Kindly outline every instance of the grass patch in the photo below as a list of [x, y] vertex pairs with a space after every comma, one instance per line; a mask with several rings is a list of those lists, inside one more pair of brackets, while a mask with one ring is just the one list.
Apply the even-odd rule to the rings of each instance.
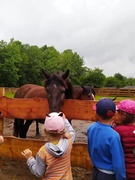
[[15, 97], [14, 96], [14, 93], [6, 93], [5, 96], [11, 98]]
[[[116, 101], [120, 101], [126, 99], [130, 99], [134, 100], [134, 98], [132, 97], [117, 97], [117, 98], [113, 96], [107, 96], [107, 98], [111, 98], [112, 99], [116, 98]], [[95, 100], [98, 100], [104, 97], [102, 96], [97, 96], [96, 95]]]

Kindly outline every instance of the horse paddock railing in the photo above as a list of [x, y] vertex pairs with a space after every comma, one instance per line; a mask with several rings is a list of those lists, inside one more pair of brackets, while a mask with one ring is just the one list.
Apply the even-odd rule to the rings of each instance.
[[[48, 110], [48, 103], [46, 99], [38, 98], [29, 99], [31, 98], [24, 99], [14, 98], [8, 98], [4, 96], [3, 95], [0, 99], [0, 134], [4, 135], [3, 134], [4, 120], [5, 118], [14, 119], [12, 118], [32, 119], [44, 119], [46, 114], [46, 113], [50, 112]], [[13, 136], [4, 136], [5, 142], [1, 145], [0, 150], [1, 157], [6, 158], [8, 158], [16, 160], [22, 160], [25, 158], [21, 155], [21, 151], [25, 149], [25, 148], [29, 148], [33, 151], [33, 155], [35, 156], [39, 149], [45, 142], [45, 141], [37, 139], [30, 139], [26, 138], [26, 139], [17, 138]], [[95, 104], [95, 101], [85, 100], [65, 100], [64, 105], [61, 110], [61, 111], [65, 113], [67, 118], [70, 119], [89, 120], [94, 121], [95, 119], [95, 113], [93, 109], [93, 105]], [[71, 163], [73, 167], [78, 167], [83, 168], [87, 170], [91, 170], [92, 166], [88, 153], [87, 148], [87, 143], [79, 142], [75, 142], [73, 146], [72, 152], [71, 155]]]
[[103, 87], [105, 88], [94, 88], [96, 92], [97, 95], [104, 96], [109, 96], [124, 97], [134, 97], [135, 93], [135, 88], [109, 88]]

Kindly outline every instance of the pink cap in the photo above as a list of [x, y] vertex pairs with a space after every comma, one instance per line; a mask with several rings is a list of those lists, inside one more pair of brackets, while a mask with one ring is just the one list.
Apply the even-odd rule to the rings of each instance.
[[62, 115], [63, 117], [63, 113], [59, 113], [53, 112], [47, 115], [46, 116], [45, 123], [44, 124], [44, 128], [48, 131], [54, 131], [59, 134], [65, 129], [63, 118]]
[[116, 110], [121, 110], [130, 114], [135, 114], [135, 101], [128, 99], [120, 101], [116, 107]]

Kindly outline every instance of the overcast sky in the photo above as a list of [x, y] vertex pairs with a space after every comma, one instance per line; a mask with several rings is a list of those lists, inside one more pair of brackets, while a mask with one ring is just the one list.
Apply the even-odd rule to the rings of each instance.
[[60, 53], [67, 49], [72, 49], [73, 52], [77, 52], [84, 60], [86, 66], [92, 69], [96, 68], [100, 68], [106, 76], [112, 76], [118, 72], [124, 76], [129, 77], [135, 77], [135, 0], [0, 0], [0, 39], [9, 42], [11, 38], [21, 41], [24, 44], [36, 45], [41, 48], [43, 45], [54, 46]]

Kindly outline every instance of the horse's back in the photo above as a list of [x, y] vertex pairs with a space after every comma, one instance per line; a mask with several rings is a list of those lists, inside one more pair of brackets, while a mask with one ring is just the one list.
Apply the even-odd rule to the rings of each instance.
[[26, 84], [22, 86], [18, 88], [18, 89], [15, 93], [14, 98], [24, 98], [25, 94], [32, 88], [36, 86], [35, 84]]
[[35, 86], [28, 90], [24, 97], [27, 98], [33, 98], [37, 97], [42, 98], [46, 98], [47, 96], [47, 94], [45, 88], [42, 86], [37, 86], [39, 85]]

